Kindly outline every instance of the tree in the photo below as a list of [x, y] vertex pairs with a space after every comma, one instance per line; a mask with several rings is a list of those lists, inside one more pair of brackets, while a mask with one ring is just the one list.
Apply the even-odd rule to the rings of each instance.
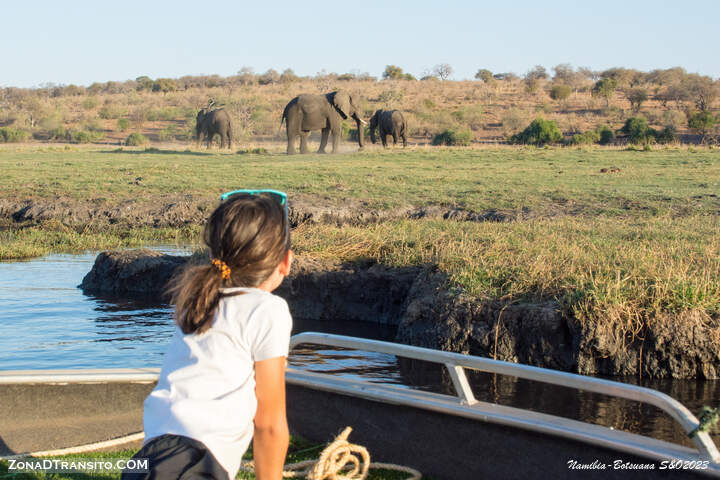
[[268, 85], [278, 83], [280, 79], [280, 75], [275, 69], [270, 69], [258, 77], [258, 83], [261, 85]]
[[559, 143], [562, 139], [562, 134], [555, 121], [549, 121], [542, 118], [536, 118], [524, 131], [510, 137], [508, 143], [515, 144], [523, 144], [542, 145], [548, 143]]
[[571, 85], [573, 82], [573, 77], [575, 73], [573, 68], [571, 64], [567, 63], [557, 64], [553, 69], [554, 73], [553, 81], [556, 83], [566, 85]]
[[702, 111], [708, 110], [714, 101], [718, 96], [720, 88], [720, 85], [707, 76], [701, 76], [698, 74], [691, 74], [686, 77], [686, 81], [682, 83], [686, 88], [689, 95], [695, 103], [697, 108]]
[[610, 107], [609, 106], [609, 102], [613, 95], [617, 87], [617, 81], [612, 77], [606, 77], [596, 82], [592, 90], [592, 95], [602, 97], [606, 99], [606, 106]]
[[279, 79], [280, 83], [290, 83], [294, 82], [298, 80], [297, 76], [292, 69], [288, 68], [287, 68], [281, 74]]
[[169, 92], [177, 90], [177, 86], [174, 80], [169, 78], [158, 78], [154, 83], [152, 87], [152, 92], [158, 92], [160, 91], [166, 94]]
[[638, 112], [644, 102], [648, 99], [648, 95], [647, 91], [643, 88], [631, 88], [626, 94], [627, 99], [630, 101], [632, 110], [635, 112]]
[[486, 69], [481, 69], [475, 74], [475, 78], [481, 80], [486, 83], [490, 83], [494, 80], [493, 75], [491, 71]]
[[151, 90], [154, 84], [154, 82], [150, 77], [146, 76], [140, 76], [136, 78], [137, 86], [136, 85], [136, 90], [140, 91], [145, 90]]
[[432, 72], [435, 76], [441, 80], [446, 80], [452, 75], [453, 71], [452, 66], [446, 63], [442, 63], [444, 64], [439, 64], [434, 67], [433, 68]]
[[397, 66], [393, 65], [387, 65], [382, 75], [382, 78], [388, 80], [393, 80], [402, 79], [404, 75], [403, 69]]
[[688, 123], [688, 127], [696, 130], [701, 134], [704, 140], [707, 135], [713, 128], [717, 122], [717, 119], [708, 111], [701, 111], [693, 114], [689, 116]]
[[655, 140], [656, 132], [648, 126], [646, 119], [642, 117], [632, 117], [627, 120], [621, 130], [622, 133], [626, 134], [631, 142], [637, 144], [646, 144]]
[[248, 66], [243, 66], [238, 72], [238, 78], [239, 82], [243, 85], [252, 85], [256, 83], [257, 79], [253, 68]]
[[534, 68], [527, 72], [524, 79], [526, 86], [527, 90], [534, 93], [537, 89], [541, 80], [544, 80], [548, 78], [546, 68], [540, 65], [536, 65]]
[[572, 92], [571, 86], [566, 85], [554, 85], [551, 89], [549, 95], [553, 100], [562, 101], [567, 100]]

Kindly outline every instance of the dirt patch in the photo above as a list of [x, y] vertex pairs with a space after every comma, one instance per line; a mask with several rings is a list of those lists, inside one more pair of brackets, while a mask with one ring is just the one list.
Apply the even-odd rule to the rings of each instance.
[[[192, 224], [203, 224], [218, 203], [217, 199], [176, 194], [157, 196], [140, 200], [130, 199], [114, 204], [103, 198], [82, 201], [67, 197], [19, 201], [0, 199], [0, 222], [20, 226], [32, 225], [50, 221], [57, 221], [65, 225], [76, 227], [115, 225], [129, 228], [148, 227], [180, 227]], [[413, 219], [432, 218], [476, 222], [492, 221], [500, 222], [528, 216], [530, 212], [527, 208], [519, 212], [493, 209], [479, 212], [461, 209], [435, 206], [417, 207], [402, 207], [390, 209], [375, 209], [361, 201], [349, 201], [339, 204], [317, 198], [301, 196], [289, 203], [289, 216], [293, 226], [304, 223], [346, 225], [362, 225], [403, 218]]]
[[[311, 258], [299, 257], [291, 275], [276, 292], [288, 301], [295, 317], [337, 321], [349, 320], [398, 325], [396, 341], [403, 343], [584, 374], [621, 375], [641, 375], [646, 378], [691, 378], [720, 379], [720, 353], [713, 333], [720, 324], [719, 318], [711, 325], [704, 319], [690, 315], [671, 315], [649, 322], [651, 329], [636, 337], [618, 336], [596, 325], [583, 325], [552, 301], [512, 304], [476, 299], [449, 289], [446, 275], [432, 266], [394, 268], [374, 263], [356, 264], [321, 262]], [[101, 253], [80, 287], [89, 293], [115, 295], [132, 293], [155, 294], [162, 291], [173, 273], [188, 261], [188, 257], [164, 255], [146, 250]]]

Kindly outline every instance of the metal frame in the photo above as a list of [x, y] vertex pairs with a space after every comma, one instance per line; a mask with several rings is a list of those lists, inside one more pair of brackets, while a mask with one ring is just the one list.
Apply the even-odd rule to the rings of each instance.
[[[505, 375], [627, 399], [656, 406], [676, 421], [687, 434], [698, 427], [699, 421], [684, 405], [666, 394], [648, 388], [553, 370], [449, 352], [387, 342], [321, 333], [307, 332], [292, 336], [290, 344], [291, 349], [301, 344], [316, 344], [382, 353], [442, 364], [447, 370], [457, 393], [453, 401], [470, 409], [476, 408], [479, 418], [550, 433], [558, 434], [556, 418], [566, 425], [574, 424], [591, 425], [550, 415], [534, 414], [533, 418], [553, 423], [553, 425], [522, 425], [518, 422], [508, 422], [500, 418], [495, 419], [479, 413], [494, 405], [476, 401], [465, 374], [465, 368], [474, 370]], [[700, 458], [716, 463], [720, 462], [720, 453], [707, 432], [700, 432], [692, 438]], [[591, 430], [604, 429], [624, 436], [628, 434], [593, 425]], [[358, 384], [366, 383], [368, 388], [378, 389], [378, 384], [358, 380]], [[505, 407], [504, 413], [519, 413], [517, 409]], [[577, 433], [569, 434], [565, 432], [564, 436], [575, 438], [581, 437]], [[300, 374], [294, 369], [288, 369], [295, 375]], [[287, 382], [302, 384], [294, 381], [289, 377]], [[424, 408], [421, 400], [416, 406]], [[427, 394], [428, 397], [435, 397], [439, 394]], [[648, 457], [648, 452], [637, 452]], [[416, 397], [422, 396], [422, 392], [416, 392]], [[638, 435], [632, 436], [637, 437], [652, 439]], [[357, 390], [349, 385], [350, 390]], [[608, 446], [604, 441], [599, 443]]]
[[[667, 395], [648, 388], [541, 368], [478, 357], [387, 342], [321, 333], [306, 332], [292, 336], [290, 349], [302, 344], [315, 344], [382, 353], [442, 364], [447, 370], [457, 393], [453, 396], [408, 389], [396, 386], [305, 371], [291, 367], [287, 369], [286, 381], [290, 384], [393, 404], [405, 405], [558, 436], [655, 459], [707, 460], [711, 462], [709, 470], [697, 471], [720, 478], [720, 455], [710, 436], [702, 431], [693, 438], [697, 450], [643, 436], [555, 416], [483, 402], [476, 400], [465, 374], [467, 369], [512, 376], [651, 404], [661, 409], [679, 423], [686, 433], [698, 427], [698, 420], [686, 407]], [[149, 383], [157, 380], [160, 368], [131, 368], [127, 369], [0, 371], [0, 384], [51, 384], [129, 382]]]

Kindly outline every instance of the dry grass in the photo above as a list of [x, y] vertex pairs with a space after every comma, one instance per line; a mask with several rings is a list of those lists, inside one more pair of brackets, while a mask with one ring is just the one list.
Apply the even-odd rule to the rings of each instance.
[[[629, 102], [621, 92], [617, 92], [606, 108], [604, 100], [593, 98], [590, 92], [591, 82], [587, 82], [566, 100], [559, 102], [551, 100], [548, 94], [550, 83], [542, 82], [536, 92], [528, 92], [523, 81], [498, 81], [488, 84], [477, 81], [410, 81], [406, 80], [366, 81], [357, 80], [345, 81], [331, 79], [302, 79], [291, 83], [195, 88], [163, 94], [147, 91], [109, 94], [105, 93], [52, 97], [25, 98], [9, 103], [9, 107], [0, 112], [0, 126], [11, 125], [31, 131], [40, 139], [47, 139], [49, 134], [59, 128], [72, 131], [97, 131], [102, 133], [101, 143], [119, 144], [132, 131], [138, 131], [154, 142], [191, 143], [196, 111], [211, 98], [225, 105], [232, 115], [236, 142], [242, 143], [283, 139], [280, 124], [282, 109], [289, 100], [300, 93], [318, 93], [344, 88], [362, 97], [363, 115], [368, 119], [377, 108], [396, 108], [405, 112], [413, 142], [426, 143], [435, 134], [449, 128], [468, 128], [478, 142], [497, 142], [525, 127], [537, 115], [556, 121], [567, 136], [606, 124], [617, 130], [632, 115]], [[682, 133], [689, 133], [683, 109], [691, 108], [691, 102], [663, 104], [652, 94], [639, 111], [656, 129], [673, 124]], [[126, 119], [128, 126], [124, 132], [118, 124], [119, 119]], [[645, 85], [650, 92], [653, 85]]]

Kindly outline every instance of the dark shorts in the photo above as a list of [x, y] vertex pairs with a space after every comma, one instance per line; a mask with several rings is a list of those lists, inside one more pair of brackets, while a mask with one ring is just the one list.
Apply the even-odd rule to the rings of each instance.
[[228, 480], [229, 475], [203, 443], [190, 438], [178, 435], [167, 434], [152, 439], [132, 457], [136, 459], [145, 458], [149, 459], [149, 473], [139, 473], [123, 472], [120, 480], [168, 480], [172, 479], [193, 480], [206, 479]]

